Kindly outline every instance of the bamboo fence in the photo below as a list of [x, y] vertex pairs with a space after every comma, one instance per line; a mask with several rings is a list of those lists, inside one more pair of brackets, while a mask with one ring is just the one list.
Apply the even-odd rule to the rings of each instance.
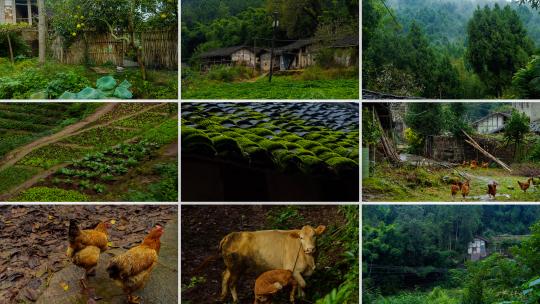
[[[53, 57], [64, 64], [81, 64], [88, 63], [99, 65], [110, 63], [119, 66], [123, 66], [125, 55], [129, 48], [127, 42], [113, 38], [110, 34], [104, 34], [92, 32], [85, 32], [82, 36], [83, 38], [78, 40], [66, 48], [62, 38], [58, 37], [52, 42], [51, 47]], [[177, 30], [162, 30], [158, 31], [149, 31], [136, 34], [140, 40], [143, 51], [144, 62], [147, 67], [156, 68], [176, 69], [178, 64], [178, 47]]]

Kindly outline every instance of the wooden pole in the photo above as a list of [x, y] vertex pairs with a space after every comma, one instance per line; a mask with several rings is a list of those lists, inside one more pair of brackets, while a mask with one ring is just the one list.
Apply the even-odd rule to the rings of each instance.
[[46, 34], [47, 30], [46, 21], [46, 16], [44, 0], [38, 0], [38, 13], [39, 17], [38, 21], [39, 51], [39, 62], [40, 64], [44, 64], [46, 60]]
[[512, 172], [511, 168], [503, 162], [489, 153], [485, 150], [470, 136], [463, 130], [462, 131], [469, 140], [465, 140], [466, 142], [491, 159], [494, 161], [506, 170], [510, 172]]
[[276, 31], [278, 24], [278, 13], [276, 10], [273, 15], [273, 32], [272, 41], [271, 54], [270, 63], [269, 82], [273, 81], [272, 80], [273, 70], [273, 59], [274, 55], [275, 41]]

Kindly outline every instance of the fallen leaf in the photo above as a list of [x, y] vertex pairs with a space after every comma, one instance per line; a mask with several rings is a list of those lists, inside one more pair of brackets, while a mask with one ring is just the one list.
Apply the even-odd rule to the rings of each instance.
[[110, 220], [110, 223], [113, 225], [117, 224], [116, 223], [116, 221], [117, 220], [114, 219]]
[[68, 291], [69, 289], [69, 285], [67, 283], [63, 282], [61, 282], [60, 285], [64, 291]]

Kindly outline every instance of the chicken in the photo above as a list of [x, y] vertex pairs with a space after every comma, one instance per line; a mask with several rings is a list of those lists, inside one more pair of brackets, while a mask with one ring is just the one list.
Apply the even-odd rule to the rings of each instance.
[[464, 183], [463, 184], [461, 188], [462, 196], [464, 198], [469, 195], [470, 189], [469, 181], [468, 180]]
[[295, 300], [294, 296], [298, 285], [297, 281], [293, 277], [291, 270], [277, 269], [279, 270], [271, 270], [263, 273], [256, 279], [254, 291], [255, 291], [255, 299], [254, 304], [272, 304], [272, 296], [277, 293], [285, 287], [289, 286], [293, 287], [290, 293], [290, 302], [294, 304]]
[[528, 182], [523, 182], [517, 181], [517, 182], [519, 185], [521, 189], [521, 191], [522, 189], [525, 193], [527, 190], [530, 186], [530, 185], [532, 178], [530, 178], [526, 181]]
[[489, 164], [488, 162], [482, 162], [481, 167], [484, 168], [488, 168]]
[[477, 169], [478, 165], [478, 164], [476, 160], [472, 160], [470, 163], [470, 168], [473, 169]]
[[490, 181], [492, 182], [488, 183], [488, 195], [491, 199], [492, 196], [494, 200], [496, 198], [496, 194], [497, 190], [496, 188], [498, 185], [499, 184], [495, 181]]
[[456, 194], [460, 191], [462, 186], [462, 182], [460, 181], [451, 185], [451, 192], [452, 198], [455, 198]]
[[112, 258], [107, 268], [108, 273], [110, 278], [116, 281], [118, 285], [122, 287], [127, 296], [128, 303], [140, 303], [139, 297], [133, 296], [132, 293], [144, 287], [153, 269], [156, 265], [158, 261], [158, 256], [161, 244], [160, 239], [164, 231], [159, 225], [152, 229], [140, 245], [133, 247], [124, 253]]
[[67, 255], [74, 264], [85, 269], [87, 275], [91, 275], [95, 269], [98, 262], [100, 253], [108, 249], [108, 230], [112, 225], [108, 222], [101, 222], [92, 230], [81, 230], [79, 227], [79, 223], [75, 220], [70, 220], [68, 234], [69, 245], [67, 251]]

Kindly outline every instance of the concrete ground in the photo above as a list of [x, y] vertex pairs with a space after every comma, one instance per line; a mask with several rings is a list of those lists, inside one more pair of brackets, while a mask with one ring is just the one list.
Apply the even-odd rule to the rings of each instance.
[[[126, 251], [122, 249], [113, 249], [101, 254], [95, 276], [89, 277], [87, 281], [87, 288], [83, 289], [80, 281], [84, 276], [84, 270], [72, 264], [53, 275], [46, 286], [43, 285], [44, 291], [37, 301], [38, 304], [89, 304], [93, 303], [106, 304], [126, 304], [126, 297], [120, 287], [107, 276], [106, 268], [111, 258]], [[178, 225], [177, 220], [172, 220], [165, 228], [165, 232], [161, 239], [161, 246], [158, 263], [144, 288], [134, 294], [141, 297], [141, 304], [155, 304], [178, 303]]]

